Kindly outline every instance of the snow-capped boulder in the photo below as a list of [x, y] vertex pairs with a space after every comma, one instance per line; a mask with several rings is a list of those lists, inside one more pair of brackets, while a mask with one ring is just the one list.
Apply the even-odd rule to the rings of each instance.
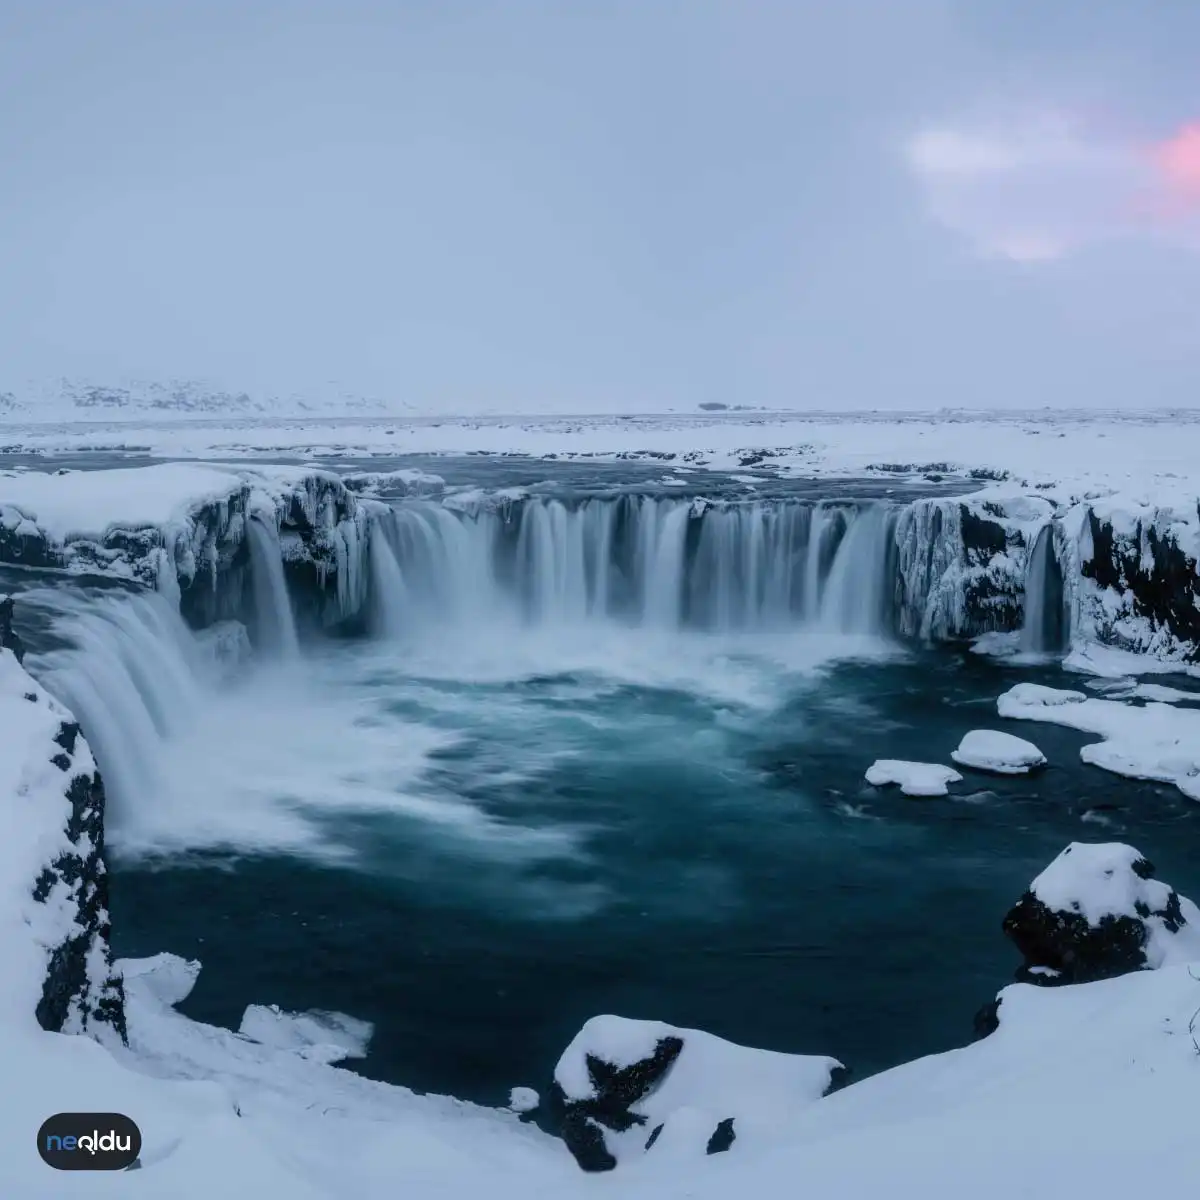
[[937, 764], [885, 759], [875, 761], [865, 774], [866, 782], [874, 786], [898, 785], [903, 794], [916, 797], [944, 796], [948, 794], [948, 784], [962, 781], [962, 775], [952, 768]]
[[1037, 877], [1003, 921], [1003, 930], [1026, 959], [1017, 977], [1027, 982], [1049, 985], [1084, 982], [1200, 958], [1200, 909], [1154, 877], [1154, 867], [1133, 847], [1119, 843], [1101, 844], [1072, 843]]
[[1000, 774], [1023, 774], [1046, 763], [1045, 757], [1037, 747], [1028, 741], [1000, 731], [990, 730], [972, 730], [965, 735], [957, 749], [951, 752], [951, 758], [958, 764], [979, 770]]
[[728, 1150], [737, 1139], [753, 1143], [788, 1122], [798, 1110], [821, 1098], [845, 1069], [833, 1058], [784, 1054], [740, 1046], [701, 1031], [608, 1015], [589, 1019], [564, 1052], [556, 1066], [547, 1107], [576, 1161], [586, 1171], [612, 1170], [622, 1158], [654, 1150], [657, 1155], [701, 1156]]
[[11, 630], [12, 604], [0, 605], [0, 735], [4, 741], [0, 760], [0, 957], [4, 964], [4, 986], [0, 991], [0, 1017], [36, 1021], [46, 1030], [125, 1035], [124, 1001], [120, 978], [112, 971], [104, 846], [104, 788], [89, 749], [74, 719], [25, 671], [18, 656], [21, 647]]

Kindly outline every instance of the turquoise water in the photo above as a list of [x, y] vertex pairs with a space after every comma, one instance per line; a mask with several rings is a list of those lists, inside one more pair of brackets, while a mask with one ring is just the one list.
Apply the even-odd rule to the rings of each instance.
[[[1120, 779], [1078, 763], [1083, 736], [1064, 729], [999, 721], [994, 698], [1021, 678], [1066, 685], [1056, 666], [1012, 668], [959, 651], [901, 651], [865, 640], [647, 635], [595, 628], [392, 644], [337, 642], [315, 652], [291, 681], [248, 688], [203, 735], [225, 766], [203, 768], [197, 745], [178, 751], [196, 803], [211, 801], [208, 829], [172, 840], [132, 813], [114, 819], [113, 920], [117, 953], [136, 956], [165, 949], [201, 959], [205, 967], [184, 1012], [235, 1028], [247, 1003], [338, 1009], [376, 1024], [362, 1073], [421, 1089], [499, 1104], [513, 1085], [545, 1086], [558, 1054], [583, 1021], [601, 1011], [660, 1019], [776, 1050], [836, 1054], [858, 1075], [969, 1041], [973, 1013], [1010, 979], [1018, 961], [1000, 933], [1000, 919], [1031, 878], [1070, 840], [1130, 840], [1182, 891], [1200, 895], [1200, 811], [1171, 788]], [[969, 728], [1007, 728], [1040, 744], [1052, 765], [1034, 778], [967, 777], [949, 799], [919, 800], [864, 785], [863, 772], [877, 756], [942, 762]]]

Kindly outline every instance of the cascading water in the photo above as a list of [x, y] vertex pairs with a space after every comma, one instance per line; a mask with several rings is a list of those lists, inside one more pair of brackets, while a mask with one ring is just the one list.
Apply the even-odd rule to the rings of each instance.
[[31, 656], [30, 666], [46, 688], [76, 715], [102, 766], [108, 792], [118, 806], [160, 793], [164, 785], [157, 750], [166, 738], [183, 733], [200, 707], [203, 682], [211, 673], [212, 664], [205, 661], [196, 640], [169, 599], [158, 593], [88, 595], [63, 588], [28, 594], [24, 602], [47, 611], [66, 647]]
[[836, 632], [877, 634], [888, 630], [893, 554], [894, 509], [883, 503], [852, 505], [772, 502], [720, 505], [700, 500], [629, 496], [568, 501], [534, 497], [505, 508], [461, 512], [427, 501], [408, 502], [379, 517], [371, 537], [375, 627], [393, 634], [426, 622], [509, 617], [537, 624], [574, 623], [593, 618], [619, 619], [645, 627], [706, 629], [723, 632], [781, 629], [803, 624]]
[[1061, 568], [1055, 553], [1052, 528], [1048, 525], [1040, 530], [1029, 553], [1024, 590], [1024, 618], [1021, 633], [1021, 650], [1032, 653], [1052, 653], [1062, 649], [1066, 640], [1066, 625], [1064, 609], [1064, 587]]
[[260, 520], [250, 519], [247, 524], [247, 533], [255, 611], [255, 629], [259, 644], [275, 656], [285, 660], [295, 659], [299, 654], [299, 641], [290, 599], [283, 572], [281, 549], [277, 531]]

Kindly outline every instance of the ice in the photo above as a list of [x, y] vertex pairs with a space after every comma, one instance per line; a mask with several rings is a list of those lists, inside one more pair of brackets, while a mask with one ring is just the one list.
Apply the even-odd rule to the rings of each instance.
[[238, 1028], [241, 1035], [263, 1045], [294, 1052], [304, 1058], [332, 1064], [345, 1058], [365, 1058], [374, 1029], [373, 1024], [341, 1013], [319, 1010], [300, 1012], [287, 1012], [274, 1005], [248, 1005]]
[[188, 960], [171, 953], [161, 952], [153, 956], [141, 959], [120, 959], [113, 966], [122, 975], [128, 992], [144, 991], [161, 1004], [173, 1006], [179, 1004], [191, 993], [201, 968], [199, 960]]
[[1023, 774], [1046, 763], [1045, 757], [1037, 747], [1029, 742], [1004, 732], [991, 730], [972, 730], [964, 736], [958, 748], [951, 752], [952, 759], [962, 765], [999, 774]]
[[[1185, 796], [1200, 801], [1200, 710], [1158, 702], [1135, 705], [1118, 700], [1083, 697], [1081, 693], [1044, 688], [1030, 691], [1029, 685], [1019, 685], [1000, 696], [996, 705], [1000, 715], [1012, 719], [1042, 721], [1100, 735], [1105, 740], [1084, 746], [1080, 752], [1083, 761], [1124, 776], [1174, 784]], [[1064, 703], [1063, 695], [1074, 698]]]
[[875, 761], [865, 774], [866, 781], [873, 786], [899, 785], [903, 794], [914, 796], [940, 796], [948, 794], [948, 784], [961, 781], [962, 775], [953, 769], [938, 764], [934, 764], [885, 759]]

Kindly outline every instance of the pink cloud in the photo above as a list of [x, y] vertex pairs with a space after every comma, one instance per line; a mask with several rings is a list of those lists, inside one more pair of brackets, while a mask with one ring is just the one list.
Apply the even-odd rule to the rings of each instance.
[[1187, 124], [1172, 137], [1157, 144], [1154, 149], [1154, 158], [1158, 165], [1165, 183], [1178, 199], [1200, 205], [1200, 121]]
[[1155, 241], [1194, 251], [1200, 249], [1200, 122], [1190, 122], [1162, 141], [1136, 140], [1115, 136], [1068, 113], [1025, 111], [926, 127], [905, 146], [908, 166], [923, 188], [931, 216], [966, 239], [983, 255], [1030, 263], [1059, 259], [1097, 244], [1116, 241]]

